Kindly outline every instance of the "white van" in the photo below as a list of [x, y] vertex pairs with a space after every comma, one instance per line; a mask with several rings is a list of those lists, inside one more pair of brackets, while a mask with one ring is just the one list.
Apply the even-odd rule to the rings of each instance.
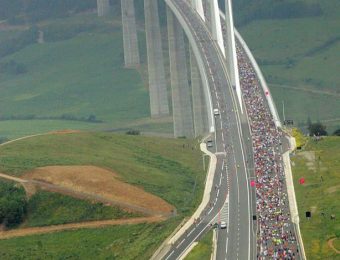
[[216, 116], [220, 115], [219, 108], [218, 110], [217, 108], [213, 110], [214, 116]]

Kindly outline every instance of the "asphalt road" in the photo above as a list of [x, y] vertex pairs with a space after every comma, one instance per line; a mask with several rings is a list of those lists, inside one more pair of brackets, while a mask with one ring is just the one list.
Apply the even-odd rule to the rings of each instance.
[[218, 229], [218, 238], [217, 259], [256, 259], [256, 229], [252, 220], [255, 198], [254, 194], [250, 187], [252, 163], [250, 159], [252, 151], [248, 125], [246, 115], [240, 116], [237, 102], [235, 97], [236, 93], [229, 84], [224, 63], [216, 46], [212, 40], [209, 31], [200, 19], [183, 0], [171, 0], [175, 5], [186, 21], [198, 43], [207, 71], [213, 107], [219, 109], [220, 115], [215, 117], [215, 131], [213, 152], [217, 155], [217, 165], [210, 198], [210, 202], [200, 217], [172, 247], [164, 259], [179, 259], [192, 243], [196, 241], [211, 228], [211, 223], [224, 221], [228, 224], [226, 229]]

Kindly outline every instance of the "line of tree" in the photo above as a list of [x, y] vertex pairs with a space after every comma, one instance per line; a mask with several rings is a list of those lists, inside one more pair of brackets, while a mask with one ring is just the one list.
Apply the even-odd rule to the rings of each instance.
[[310, 136], [327, 136], [328, 134], [328, 132], [326, 130], [326, 126], [321, 123], [322, 122], [317, 122], [313, 123], [309, 117], [307, 120], [307, 127]]
[[96, 8], [97, 0], [0, 0], [0, 19], [8, 19], [14, 23], [21, 22], [33, 22], [52, 17], [59, 17], [73, 13], [82, 11], [94, 8]]
[[26, 115], [0, 115], [0, 121], [17, 120], [60, 120], [79, 121], [93, 123], [102, 123], [105, 121], [97, 119], [95, 115], [92, 114], [85, 117], [81, 117], [70, 114], [64, 114], [60, 116], [38, 116], [33, 114], [30, 114]]
[[17, 75], [22, 74], [27, 72], [27, 67], [24, 65], [26, 64], [18, 63], [14, 60], [10, 60], [5, 62], [0, 63], [0, 74], [8, 74]]
[[34, 26], [29, 29], [18, 34], [11, 38], [3, 39], [5, 40], [0, 41], [0, 57], [5, 57], [3, 56], [9, 55], [18, 51], [24, 48], [29, 45], [35, 43], [38, 35], [38, 29]]

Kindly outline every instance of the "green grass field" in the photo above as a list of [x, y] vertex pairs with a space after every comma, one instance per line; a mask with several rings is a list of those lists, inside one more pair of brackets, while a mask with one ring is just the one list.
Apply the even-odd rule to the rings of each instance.
[[[147, 87], [138, 70], [124, 68], [122, 35], [120, 22], [117, 18], [99, 19], [93, 13], [43, 22], [39, 27], [46, 31], [47, 41], [43, 44], [33, 44], [13, 54], [0, 58], [0, 63], [5, 63], [11, 61], [24, 65], [27, 69], [26, 73], [16, 75], [0, 73], [0, 116], [18, 116], [33, 115], [40, 117], [71, 115], [81, 118], [95, 115], [97, 119], [105, 121], [105, 128], [118, 128], [133, 125], [135, 121], [146, 120], [149, 116], [149, 99]], [[23, 121], [24, 128], [16, 127], [17, 122], [1, 122], [0, 135], [8, 137], [16, 137], [32, 133], [29, 128], [33, 128], [36, 132], [55, 130], [63, 127], [79, 129], [96, 129], [99, 125], [77, 122], [56, 120], [56, 122], [39, 122], [33, 119], [31, 122]], [[140, 37], [141, 59], [145, 61], [145, 36], [141, 32]], [[0, 40], [15, 34], [15, 31], [1, 31]], [[158, 124], [154, 124], [151, 128], [158, 129]], [[166, 131], [170, 132], [172, 128], [167, 125]], [[73, 33], [77, 30], [83, 30], [78, 34]], [[85, 27], [80, 29], [80, 25]], [[58, 36], [61, 40], [57, 40]]]
[[[162, 242], [182, 220], [184, 216], [189, 215], [200, 202], [205, 178], [205, 174], [202, 170], [202, 158], [196, 140], [155, 138], [123, 135], [108, 133], [80, 133], [78, 134], [40, 136], [15, 142], [6, 146], [0, 147], [0, 172], [19, 176], [25, 172], [37, 167], [51, 165], [94, 165], [110, 169], [118, 173], [126, 182], [137, 185], [169, 202], [177, 208], [178, 216], [165, 222], [154, 224], [132, 225], [89, 230], [68, 231], [50, 234], [4, 240], [0, 240], [0, 259], [26, 259], [49, 258], [55, 259], [66, 258], [91, 259], [95, 258], [100, 259], [148, 259]], [[43, 216], [48, 217], [50, 222], [55, 218], [55, 214], [59, 214], [59, 210], [46, 209], [46, 214], [38, 214], [35, 218], [33, 223], [44, 223]], [[45, 203], [41, 201], [40, 213], [45, 208]], [[81, 209], [77, 215], [82, 216]], [[54, 204], [49, 203], [47, 208]], [[67, 215], [67, 210], [63, 209]]]
[[[338, 29], [340, 25], [340, 2], [335, 0], [323, 1], [311, 1], [304, 2], [319, 3], [323, 11], [323, 15], [316, 17], [297, 18], [293, 19], [259, 20], [255, 20], [239, 29], [259, 63], [270, 86], [279, 112], [282, 118], [282, 101], [284, 101], [289, 118], [301, 124], [306, 122], [309, 115], [313, 121], [322, 120], [331, 132], [340, 127], [339, 111], [340, 98], [339, 94], [340, 76], [338, 72], [340, 56], [340, 35]], [[287, 86], [300, 89], [295, 91], [286, 88]], [[309, 90], [315, 90], [319, 92], [311, 94]]]
[[52, 165], [94, 165], [111, 169], [121, 175], [123, 179], [129, 183], [140, 186], [146, 190], [164, 199], [177, 208], [179, 212], [189, 213], [201, 199], [203, 184], [205, 175], [202, 169], [202, 159], [198, 144], [196, 140], [154, 138], [147, 137], [122, 135], [107, 133], [80, 133], [78, 134], [56, 135], [49, 135], [36, 137], [19, 141], [0, 148], [0, 172], [6, 173], [18, 176], [37, 167]]
[[[316, 142], [310, 139], [305, 147], [304, 151], [297, 152], [296, 156], [292, 157], [294, 182], [297, 199], [300, 218], [300, 226], [308, 260], [309, 259], [340, 259], [340, 256], [335, 254], [327, 245], [327, 240], [335, 236], [336, 232], [340, 232], [340, 223], [338, 217], [340, 214], [339, 200], [340, 194], [340, 175], [339, 177], [340, 165], [339, 157], [340, 151], [340, 137], [328, 137]], [[305, 211], [312, 211], [312, 217], [309, 221], [305, 217]], [[305, 184], [300, 186], [299, 181], [301, 177], [305, 178]], [[332, 213], [336, 216], [336, 220], [331, 220]]]
[[13, 139], [28, 135], [38, 134], [45, 133], [52, 131], [70, 129], [87, 130], [91, 129], [92, 130], [101, 129], [105, 124], [90, 123], [84, 122], [75, 121], [55, 120], [9, 120], [5, 121], [0, 121], [0, 137], [6, 137], [9, 139]]
[[43, 191], [39, 191], [30, 198], [28, 202], [28, 209], [27, 216], [24, 223], [21, 227], [30, 227], [45, 226], [78, 222], [94, 220], [115, 219], [134, 217], [140, 216], [140, 214], [135, 214], [126, 212], [116, 207], [105, 206], [100, 203], [92, 203], [88, 201], [74, 198], [56, 193]]
[[92, 229], [85, 229], [74, 231], [68, 231], [49, 234], [32, 236], [5, 240], [0, 240], [0, 258], [4, 260], [19, 259], [100, 259], [124, 259], [128, 260], [139, 259], [149, 259], [159, 245], [172, 231], [178, 224], [178, 219], [172, 219], [165, 222], [156, 224], [151, 224], [125, 225], [106, 228]]
[[185, 258], [185, 260], [210, 260], [211, 258], [212, 250], [212, 246], [213, 232], [212, 230], [203, 236], [203, 237], [193, 249]]

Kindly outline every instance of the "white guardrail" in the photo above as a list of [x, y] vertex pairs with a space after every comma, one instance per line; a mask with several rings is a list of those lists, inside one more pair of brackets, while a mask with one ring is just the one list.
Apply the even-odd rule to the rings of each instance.
[[256, 73], [261, 85], [265, 96], [269, 105], [270, 110], [274, 120], [276, 127], [280, 127], [281, 128], [282, 126], [276, 107], [269, 89], [267, 84], [261, 71], [255, 59], [246, 43], [235, 27], [235, 35], [238, 40], [249, 58]]

